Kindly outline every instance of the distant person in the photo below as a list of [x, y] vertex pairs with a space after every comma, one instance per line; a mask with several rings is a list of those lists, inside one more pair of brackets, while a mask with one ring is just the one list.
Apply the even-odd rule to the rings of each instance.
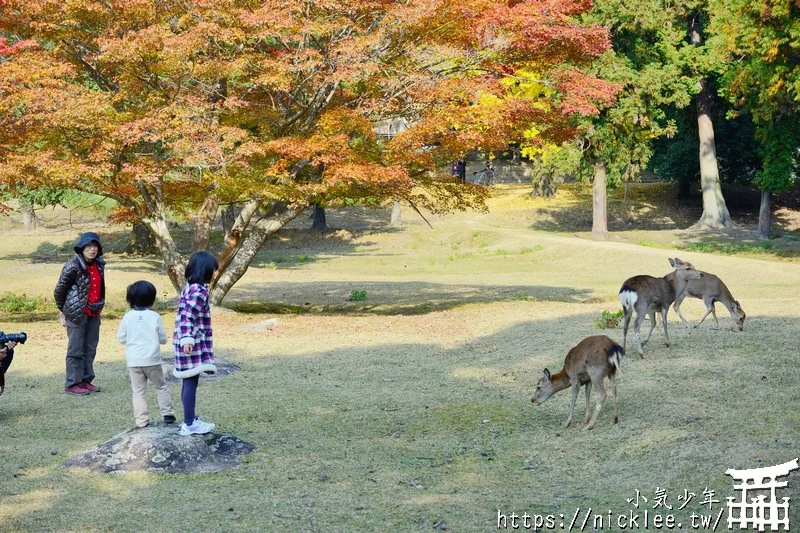
[[4, 346], [0, 348], [0, 395], [3, 394], [5, 387], [5, 379], [4, 377], [13, 360], [14, 354], [14, 349], [17, 343], [15, 342], [9, 342]]
[[486, 177], [486, 185], [490, 185], [493, 183], [495, 175], [495, 166], [491, 160], [486, 163], [485, 167]]
[[466, 162], [463, 160], [459, 160], [457, 163], [457, 171], [459, 179], [462, 183], [466, 183]]
[[175, 353], [175, 368], [172, 375], [182, 380], [181, 399], [184, 411], [184, 421], [180, 427], [180, 435], [205, 434], [214, 429], [215, 425], [201, 420], [195, 413], [196, 396], [200, 374], [216, 374], [215, 358], [213, 354], [212, 331], [208, 285], [218, 267], [218, 262], [209, 252], [195, 252], [191, 257], [185, 269], [187, 284], [181, 292], [174, 329], [173, 342]]
[[104, 278], [105, 260], [102, 259], [103, 251], [99, 236], [91, 231], [80, 236], [74, 248], [76, 255], [65, 264], [54, 290], [54, 298], [60, 313], [61, 324], [67, 329], [68, 343], [66, 358], [66, 380], [64, 389], [65, 393], [73, 395], [86, 395], [93, 392], [99, 392], [100, 388], [92, 383], [95, 377], [93, 366], [99, 339], [102, 312], [105, 302], [105, 283]]
[[126, 299], [131, 308], [124, 316], [118, 329], [117, 338], [125, 347], [125, 355], [131, 383], [135, 425], [140, 428], [148, 427], [150, 418], [145, 394], [148, 380], [156, 390], [158, 404], [164, 422], [171, 424], [176, 421], [171, 395], [163, 374], [160, 345], [167, 343], [167, 336], [160, 315], [150, 309], [155, 302], [157, 291], [152, 283], [145, 281], [137, 281], [127, 288]]
[[458, 161], [453, 161], [451, 167], [451, 175], [454, 176], [458, 176], [459, 174], [458, 165]]

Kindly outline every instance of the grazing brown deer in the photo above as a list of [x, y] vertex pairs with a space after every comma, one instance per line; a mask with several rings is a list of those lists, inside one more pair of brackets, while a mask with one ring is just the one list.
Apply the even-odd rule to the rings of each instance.
[[[619, 298], [624, 311], [623, 322], [624, 336], [623, 349], [626, 348], [628, 326], [634, 309], [637, 315], [634, 324], [635, 337], [637, 342], [639, 355], [643, 359], [643, 347], [648, 341], [656, 325], [656, 311], [661, 313], [666, 346], [670, 346], [667, 325], [667, 314], [670, 306], [676, 299], [677, 295], [682, 295], [686, 288], [688, 281], [702, 277], [702, 273], [698, 271], [688, 262], [684, 262], [677, 258], [670, 258], [669, 262], [675, 269], [671, 278], [669, 274], [661, 278], [646, 275], [638, 275], [625, 280], [619, 292]], [[641, 341], [640, 330], [641, 325], [646, 315], [650, 315], [650, 329], [644, 342]]]
[[[614, 416], [613, 423], [618, 423], [616, 380], [616, 373], [620, 368], [621, 359], [624, 354], [623, 348], [607, 336], [600, 335], [587, 337], [569, 351], [565, 359], [563, 367], [559, 372], [552, 374], [545, 368], [539, 381], [531, 401], [538, 406], [558, 391], [571, 387], [571, 402], [570, 413], [563, 427], [568, 427], [572, 420], [576, 401], [580, 387], [585, 385], [586, 406], [585, 411], [585, 430], [591, 429], [594, 425], [607, 396], [603, 383], [605, 377], [609, 378], [614, 405]], [[593, 384], [597, 392], [597, 405], [590, 421], [590, 395]]]
[[[715, 311], [715, 302], [720, 302], [728, 309], [733, 325], [732, 330], [742, 331], [746, 315], [739, 302], [735, 300], [725, 284], [714, 274], [702, 272], [703, 277], [688, 281], [686, 291], [676, 297], [673, 307], [685, 326], [689, 328], [689, 324], [680, 311], [680, 306], [687, 295], [695, 298], [702, 299], [705, 304], [707, 311], [700, 321], [694, 327], [698, 327], [708, 315], [712, 314], [718, 328], [719, 324]], [[675, 273], [670, 273], [667, 277], [675, 277]]]

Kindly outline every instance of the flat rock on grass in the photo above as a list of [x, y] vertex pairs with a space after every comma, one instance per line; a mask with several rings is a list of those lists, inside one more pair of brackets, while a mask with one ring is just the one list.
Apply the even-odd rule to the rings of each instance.
[[106, 473], [123, 473], [137, 471], [146, 471], [170, 473], [206, 473], [222, 471], [240, 466], [239, 456], [252, 452], [255, 448], [250, 444], [232, 436], [210, 433], [203, 435], [181, 436], [178, 432], [179, 425], [156, 422], [145, 428], [127, 430], [115, 436], [108, 441], [64, 463], [66, 467], [84, 467], [94, 471]]

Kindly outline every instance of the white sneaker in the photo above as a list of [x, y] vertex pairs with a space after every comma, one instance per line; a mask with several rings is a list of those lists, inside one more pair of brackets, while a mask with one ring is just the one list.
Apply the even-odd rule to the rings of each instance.
[[184, 422], [181, 424], [179, 432], [181, 436], [187, 436], [195, 434], [199, 435], [208, 433], [215, 428], [215, 424], [201, 421], [199, 418], [195, 418], [192, 424], [187, 426]]

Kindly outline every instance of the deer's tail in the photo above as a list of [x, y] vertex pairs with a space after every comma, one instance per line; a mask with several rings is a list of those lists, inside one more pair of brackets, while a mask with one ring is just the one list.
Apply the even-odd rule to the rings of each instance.
[[633, 290], [624, 286], [619, 293], [619, 299], [623, 308], [626, 313], [630, 313], [634, 310], [634, 306], [638, 299], [638, 294]]
[[614, 343], [607, 351], [608, 360], [615, 368], [618, 373], [621, 368], [621, 360], [624, 355], [624, 351], [623, 347], [618, 344]]

